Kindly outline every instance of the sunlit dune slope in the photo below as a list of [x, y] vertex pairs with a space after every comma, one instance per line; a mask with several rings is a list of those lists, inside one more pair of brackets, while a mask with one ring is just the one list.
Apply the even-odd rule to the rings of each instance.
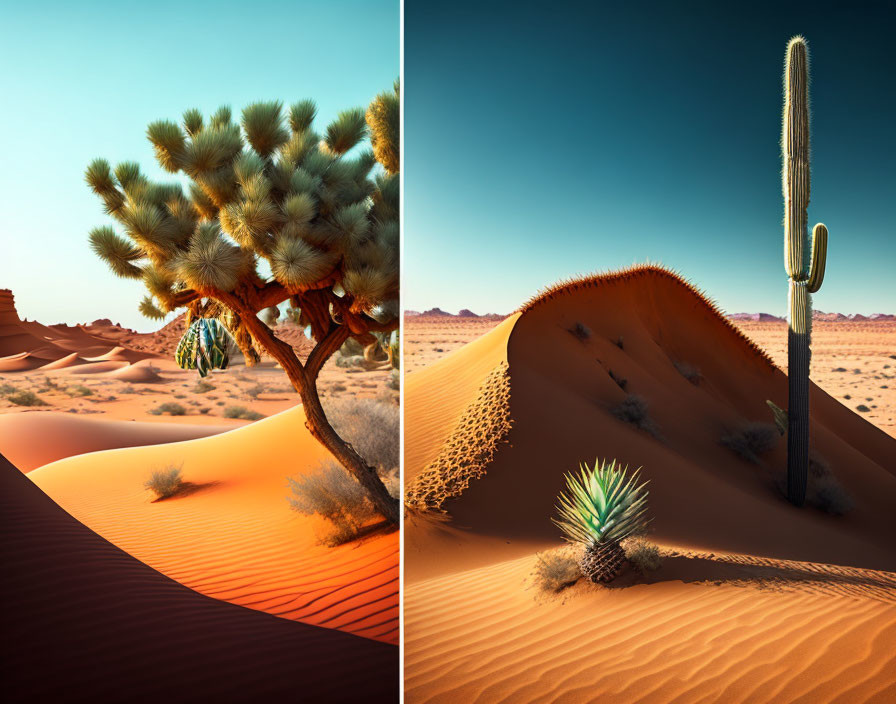
[[229, 425], [199, 425], [124, 421], [89, 418], [66, 413], [41, 411], [37, 413], [0, 414], [0, 450], [20, 470], [27, 472], [49, 463], [75, 455], [111, 449], [178, 442], [216, 434], [232, 429]]
[[387, 702], [397, 700], [397, 648], [331, 630], [291, 622], [200, 595], [139, 562], [66, 514], [5, 459], [0, 456], [0, 554], [5, 573], [0, 583], [0, 616], [3, 635], [0, 658], [0, 673], [5, 701], [58, 702], [164, 701], [173, 702], [334, 701], [358, 701]]
[[[312, 470], [326, 453], [308, 433], [300, 406], [246, 427], [212, 437], [171, 444], [113, 450], [70, 458], [36, 469], [27, 476], [78, 520], [133, 556], [179, 582], [209, 596], [292, 619], [394, 643], [398, 637], [398, 533], [374, 534], [361, 541], [330, 549], [317, 544], [317, 532], [324, 520], [297, 515], [288, 505], [287, 477]], [[183, 495], [157, 502], [143, 486], [153, 469], [180, 465], [189, 490]]]

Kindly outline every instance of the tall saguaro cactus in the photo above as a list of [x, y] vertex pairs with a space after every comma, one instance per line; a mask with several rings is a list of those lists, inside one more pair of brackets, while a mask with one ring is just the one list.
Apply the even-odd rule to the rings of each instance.
[[812, 315], [810, 294], [819, 291], [824, 277], [828, 231], [824, 224], [815, 225], [810, 242], [807, 227], [807, 212], [810, 196], [810, 168], [808, 48], [803, 37], [797, 36], [788, 43], [786, 58], [782, 150], [783, 163], [782, 172], [785, 213], [784, 221], [785, 267], [789, 280], [788, 373], [789, 380], [787, 458], [787, 490], [790, 501], [799, 507], [805, 502], [809, 456], [809, 388], [810, 342]]

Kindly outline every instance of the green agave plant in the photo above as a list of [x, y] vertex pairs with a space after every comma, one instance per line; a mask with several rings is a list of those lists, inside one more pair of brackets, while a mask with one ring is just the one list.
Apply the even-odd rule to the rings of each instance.
[[596, 460], [593, 469], [583, 462], [580, 466], [580, 477], [568, 472], [566, 479], [569, 495], [562, 493], [558, 496], [560, 520], [551, 519], [564, 533], [567, 540], [584, 547], [580, 563], [582, 574], [592, 582], [609, 582], [618, 574], [626, 559], [620, 543], [626, 538], [643, 531], [647, 524], [647, 482], [639, 482], [640, 468], [629, 474], [628, 467], [618, 466], [615, 459], [610, 462]]
[[229, 362], [229, 349], [231, 338], [229, 333], [221, 322], [213, 318], [199, 318], [192, 323], [178, 344], [175, 354], [175, 359], [181, 369], [197, 369], [201, 378], [205, 377], [213, 368], [226, 369]]

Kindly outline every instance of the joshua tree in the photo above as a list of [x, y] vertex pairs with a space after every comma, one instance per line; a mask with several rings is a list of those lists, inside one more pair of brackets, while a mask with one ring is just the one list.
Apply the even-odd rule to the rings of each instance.
[[618, 574], [626, 559], [621, 541], [630, 536], [643, 532], [646, 526], [647, 497], [646, 482], [638, 483], [640, 468], [636, 470], [626, 479], [627, 468], [618, 467], [615, 460], [608, 464], [605, 460], [591, 469], [584, 463], [580, 464], [581, 478], [570, 473], [565, 476], [570, 496], [563, 493], [558, 496], [560, 520], [551, 519], [563, 530], [568, 541], [584, 548], [579, 562], [582, 574], [592, 582], [609, 582]]
[[821, 223], [815, 225], [810, 243], [807, 227], [807, 212], [810, 196], [810, 169], [808, 48], [804, 39], [799, 36], [792, 38], [787, 48], [785, 76], [785, 92], [782, 139], [784, 214], [785, 267], [789, 280], [788, 378], [787, 487], [789, 501], [802, 507], [806, 495], [809, 447], [809, 384], [811, 324], [812, 320], [811, 295], [820, 289], [824, 277], [828, 234], [827, 228]]
[[[375, 471], [331, 426], [322, 408], [316, 385], [320, 370], [328, 358], [350, 337], [365, 345], [374, 342], [373, 332], [389, 333], [398, 327], [399, 264], [398, 85], [394, 90], [377, 97], [366, 114], [362, 108], [343, 111], [320, 136], [312, 127], [317, 109], [309, 99], [292, 105], [284, 116], [281, 102], [258, 102], [243, 109], [240, 124], [232, 122], [230, 108], [222, 107], [206, 121], [198, 110], [187, 110], [181, 125], [165, 120], [149, 124], [147, 134], [162, 168], [171, 173], [182, 173], [184, 183], [152, 183], [134, 162], [122, 162], [113, 169], [103, 158], [93, 161], [86, 170], [87, 182], [125, 232], [124, 238], [108, 225], [90, 232], [91, 247], [118, 276], [143, 280], [149, 292], [139, 308], [146, 314], [157, 316], [184, 307], [199, 318], [217, 305], [217, 314], [229, 316], [237, 339], [241, 329], [280, 364], [301, 397], [308, 429], [363, 486], [377, 510], [395, 524], [399, 519], [399, 502], [390, 495]], [[301, 361], [290, 345], [277, 338], [258, 313], [287, 300], [315, 341], [315, 348]], [[373, 149], [356, 149], [370, 133]]]

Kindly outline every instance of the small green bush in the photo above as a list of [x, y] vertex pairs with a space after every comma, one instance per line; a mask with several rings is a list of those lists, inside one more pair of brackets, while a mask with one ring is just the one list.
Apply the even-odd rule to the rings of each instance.
[[538, 586], [544, 591], [559, 592], [577, 582], [582, 576], [578, 562], [567, 548], [535, 555], [537, 559], [535, 575]]
[[178, 403], [170, 402], [166, 402], [153, 409], [150, 409], [148, 412], [153, 415], [161, 415], [166, 414], [174, 416], [181, 416], [186, 415], [186, 411], [185, 407]]
[[6, 399], [15, 405], [33, 407], [49, 405], [33, 392], [29, 390], [23, 390], [21, 391], [15, 391], [6, 395]]
[[5, 383], [0, 384], [0, 395], [6, 396], [7, 395], [13, 393], [17, 390], [15, 386], [11, 384], [3, 382]]
[[81, 384], [76, 384], [66, 388], [65, 391], [69, 396], [76, 397], [84, 397], [93, 395], [92, 389]]
[[263, 414], [248, 409], [242, 406], [231, 406], [224, 409], [223, 416], [227, 418], [242, 419], [253, 421], [259, 420], [265, 417]]
[[157, 469], [152, 472], [149, 479], [145, 482], [144, 487], [154, 492], [158, 499], [163, 499], [168, 498], [176, 494], [183, 486], [183, 480], [181, 476], [182, 466], [170, 465], [163, 469]]

